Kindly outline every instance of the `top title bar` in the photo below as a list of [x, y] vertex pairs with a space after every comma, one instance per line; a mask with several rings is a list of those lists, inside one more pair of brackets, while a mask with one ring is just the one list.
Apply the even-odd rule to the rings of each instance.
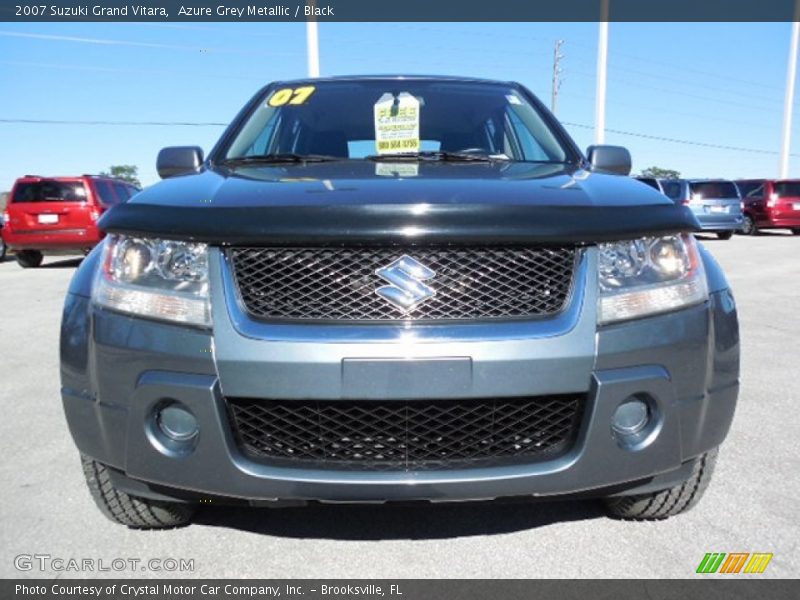
[[481, 22], [559, 21], [588, 22], [603, 20], [619, 22], [657, 21], [688, 22], [743, 22], [750, 21], [773, 22], [800, 20], [798, 13], [799, 0], [767, 0], [759, 2], [744, 0], [529, 0], [403, 0], [398, 2], [374, 0], [307, 0], [265, 1], [229, 0], [167, 1], [140, 0], [131, 2], [108, 0], [29, 2], [17, 0], [0, 6], [0, 21], [11, 22], [19, 21], [194, 22], [289, 22], [313, 19], [323, 22]]

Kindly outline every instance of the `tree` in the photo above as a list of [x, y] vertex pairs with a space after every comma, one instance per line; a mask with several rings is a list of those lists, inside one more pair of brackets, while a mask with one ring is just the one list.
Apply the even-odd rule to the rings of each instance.
[[672, 169], [667, 169], [655, 166], [652, 166], [642, 170], [639, 176], [642, 177], [646, 177], [662, 179], [676, 179], [680, 178], [680, 172]]
[[108, 172], [101, 172], [100, 175], [120, 179], [128, 182], [138, 187], [142, 187], [138, 177], [138, 167], [131, 165], [111, 165]]

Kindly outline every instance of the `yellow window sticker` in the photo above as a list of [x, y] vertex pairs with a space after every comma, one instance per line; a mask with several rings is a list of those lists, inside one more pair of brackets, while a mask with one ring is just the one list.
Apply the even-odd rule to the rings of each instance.
[[270, 107], [279, 107], [287, 104], [294, 105], [300, 105], [306, 102], [315, 90], [315, 86], [305, 86], [296, 88], [284, 88], [277, 90], [271, 94], [267, 102]]
[[406, 91], [395, 96], [390, 93], [386, 93], [381, 96], [374, 106], [375, 136], [376, 150], [378, 154], [420, 152], [420, 136], [419, 132], [420, 116], [420, 101]]

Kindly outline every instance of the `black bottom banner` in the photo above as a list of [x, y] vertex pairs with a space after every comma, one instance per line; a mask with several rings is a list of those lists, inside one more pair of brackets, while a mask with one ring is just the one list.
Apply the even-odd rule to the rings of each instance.
[[271, 600], [275, 598], [313, 600], [361, 599], [370, 600], [389, 598], [396, 600], [465, 600], [478, 599], [505, 600], [536, 598], [566, 600], [620, 600], [645, 598], [649, 600], [732, 599], [795, 599], [800, 597], [799, 580], [740, 580], [699, 578], [691, 580], [414, 580], [213, 580], [0, 580], [0, 595], [1, 599], [60, 600], [95, 599], [102, 600]]

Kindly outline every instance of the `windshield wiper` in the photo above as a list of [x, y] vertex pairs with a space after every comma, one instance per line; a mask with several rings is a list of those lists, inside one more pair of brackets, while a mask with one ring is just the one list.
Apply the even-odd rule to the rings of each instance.
[[275, 154], [252, 155], [223, 159], [219, 164], [228, 165], [251, 164], [256, 163], [294, 163], [317, 162], [325, 162], [343, 160], [345, 158], [325, 155], [286, 153], [273, 153]]
[[504, 155], [493, 155], [463, 152], [431, 151], [422, 151], [424, 152], [404, 153], [394, 153], [365, 156], [366, 160], [391, 162], [404, 161], [414, 161], [425, 160], [451, 162], [491, 162], [499, 160], [508, 162], [509, 158]]

